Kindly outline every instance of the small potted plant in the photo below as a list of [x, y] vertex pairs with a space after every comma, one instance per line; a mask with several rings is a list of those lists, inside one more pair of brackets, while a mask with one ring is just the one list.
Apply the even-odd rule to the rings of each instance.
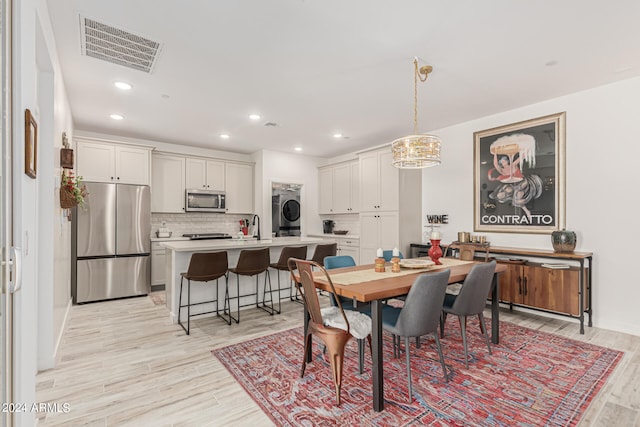
[[60, 202], [61, 208], [67, 209], [68, 208], [72, 208], [79, 205], [82, 206], [88, 193], [85, 185], [83, 184], [81, 176], [74, 176], [73, 171], [68, 171], [63, 169], [60, 191]]

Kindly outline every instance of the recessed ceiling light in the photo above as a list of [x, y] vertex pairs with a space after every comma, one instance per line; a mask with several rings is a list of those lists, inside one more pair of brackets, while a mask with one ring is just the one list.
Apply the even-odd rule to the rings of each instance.
[[258, 114], [250, 114], [249, 117], [250, 119], [256, 121], [254, 120], [258, 120], [262, 117]]
[[334, 138], [338, 139], [343, 138], [343, 134], [341, 133], [334, 133], [333, 135], [333, 139]]
[[229, 139], [230, 137], [230, 135], [228, 134], [221, 134], [219, 135], [221, 139]]
[[114, 120], [123, 120], [124, 118], [125, 117], [119, 114], [111, 114], [110, 117], [111, 118]]
[[125, 82], [117, 81], [119, 82], [115, 82], [114, 84], [118, 89], [125, 90], [130, 90], [132, 87], [133, 86]]
[[294, 150], [298, 152], [300, 152], [304, 149], [301, 147], [294, 147]]

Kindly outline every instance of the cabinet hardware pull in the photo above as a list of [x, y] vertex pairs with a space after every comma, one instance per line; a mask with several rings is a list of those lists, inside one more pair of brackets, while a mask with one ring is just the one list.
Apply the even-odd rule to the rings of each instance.
[[518, 289], [519, 295], [522, 295], [523, 291], [522, 286], [522, 278], [520, 277], [518, 277]]
[[526, 296], [528, 294], [527, 285], [527, 278], [525, 275], [524, 280], [524, 295]]

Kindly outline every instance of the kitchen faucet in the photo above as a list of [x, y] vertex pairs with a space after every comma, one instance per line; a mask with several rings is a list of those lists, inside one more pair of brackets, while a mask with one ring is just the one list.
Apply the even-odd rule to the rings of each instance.
[[260, 229], [260, 219], [258, 215], [254, 213], [252, 225], [255, 226], [256, 224], [256, 218], [257, 220], [257, 240], [261, 240]]

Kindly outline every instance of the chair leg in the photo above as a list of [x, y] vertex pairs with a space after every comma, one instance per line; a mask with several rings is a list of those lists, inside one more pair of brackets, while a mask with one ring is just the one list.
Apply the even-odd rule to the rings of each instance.
[[445, 379], [448, 383], [448, 376], [446, 370], [446, 366], [445, 364], [441, 346], [440, 339], [439, 339], [437, 331], [434, 334], [436, 345], [440, 360], [442, 366]]
[[304, 375], [304, 374], [306, 367], [308, 352], [309, 345], [311, 340], [311, 334], [307, 333], [305, 337], [304, 344], [304, 354], [302, 366], [300, 374], [301, 379]]
[[421, 345], [421, 343], [420, 336], [416, 336], [418, 337], [415, 337], [416, 341], [416, 348], [419, 349]]
[[467, 346], [466, 325], [466, 316], [458, 316], [461, 329], [463, 343], [465, 360], [465, 365], [468, 370], [468, 351]]
[[188, 335], [189, 334], [187, 330], [182, 323], [181, 318], [181, 312], [182, 304], [181, 304], [183, 289], [183, 283], [184, 277], [181, 278], [179, 297], [179, 301], [178, 318], [178, 323]]
[[357, 340], [358, 348], [359, 370], [360, 376], [363, 372], [364, 360], [364, 339], [359, 339]]
[[490, 356], [492, 353], [492, 351], [490, 346], [490, 342], [487, 331], [485, 323], [483, 314], [481, 312], [478, 316], [481, 328], [483, 332]]
[[441, 311], [440, 322], [440, 330], [441, 338], [444, 338], [444, 332], [446, 319], [447, 313], [443, 311], [442, 313]]
[[344, 348], [350, 337], [351, 336], [346, 335], [338, 337], [334, 339], [328, 339], [325, 343], [329, 352], [332, 371], [335, 385], [337, 406], [340, 406], [340, 398], [342, 377], [344, 354]]
[[409, 337], [405, 337], [405, 342], [406, 364], [407, 373], [408, 389], [408, 393], [409, 403], [413, 402], [412, 401], [412, 380], [411, 376], [410, 355], [410, 339]]

